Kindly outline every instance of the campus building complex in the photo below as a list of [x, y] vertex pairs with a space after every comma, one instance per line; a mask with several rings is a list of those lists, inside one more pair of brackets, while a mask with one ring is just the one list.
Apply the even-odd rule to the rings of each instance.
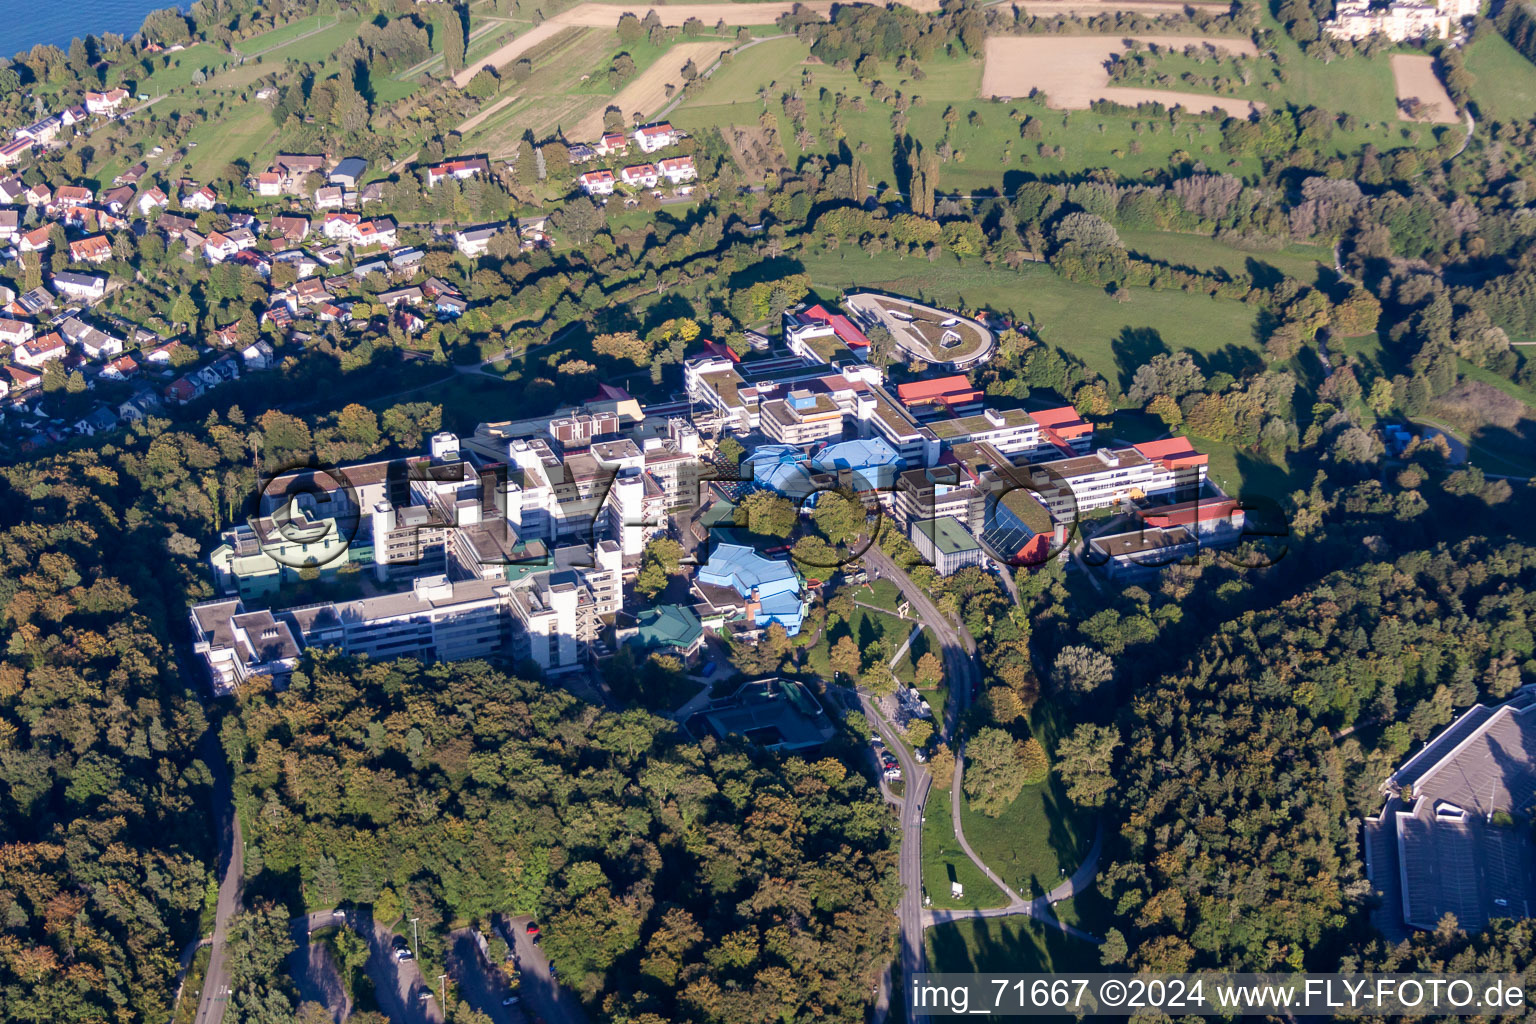
[[[584, 402], [528, 419], [481, 423], [469, 436], [439, 432], [420, 455], [336, 468], [287, 472], [266, 483], [253, 518], [226, 531], [209, 562], [220, 597], [191, 609], [195, 643], [221, 693], [256, 675], [285, 677], [309, 648], [334, 648], [353, 656], [430, 660], [496, 656], [551, 674], [581, 670], [625, 643], [693, 660], [710, 630], [750, 638], [775, 625], [797, 635], [817, 581], [803, 579], [784, 546], [766, 550], [735, 526], [734, 504], [756, 489], [784, 495], [808, 515], [827, 490], [857, 495], [872, 515], [894, 524], [942, 574], [991, 563], [1035, 564], [1066, 547], [1082, 513], [1110, 509], [1109, 526], [1084, 549], [1113, 575], [1191, 554], [1241, 535], [1241, 512], [1206, 480], [1207, 458], [1180, 437], [1095, 450], [1094, 429], [1073, 407], [997, 408], [965, 374], [950, 373], [891, 384], [869, 357], [867, 330], [907, 331], [910, 352], [920, 343], [954, 349], [952, 363], [990, 356], [991, 334], [979, 322], [927, 306], [865, 294], [844, 314], [818, 304], [784, 314], [782, 349], [745, 359], [713, 342], [683, 364], [686, 394], [648, 406], [609, 384]], [[638, 574], [647, 542], [667, 532], [687, 540], [693, 556], [666, 610], [624, 607], [624, 582]], [[718, 458], [719, 441], [735, 436], [747, 453], [736, 467]], [[308, 601], [287, 597], [308, 588]]]

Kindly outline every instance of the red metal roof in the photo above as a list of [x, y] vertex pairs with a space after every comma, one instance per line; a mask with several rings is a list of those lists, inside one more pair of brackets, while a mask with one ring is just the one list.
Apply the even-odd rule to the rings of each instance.
[[1197, 452], [1187, 438], [1181, 436], [1140, 443], [1132, 446], [1148, 459], [1160, 461], [1169, 468], [1190, 465], [1199, 465], [1208, 463], [1208, 456]]
[[1143, 511], [1142, 517], [1149, 526], [1165, 528], [1177, 526], [1187, 526], [1197, 523], [1229, 518], [1238, 507], [1237, 499], [1225, 498], [1186, 502]]
[[1092, 431], [1092, 425], [1084, 421], [1075, 407], [1068, 405], [1029, 413], [1030, 418], [1043, 428], [1054, 431], [1065, 437], [1075, 437]]
[[897, 397], [904, 403], [930, 401], [950, 396], [959, 396], [957, 400], [964, 401], [980, 396], [981, 392], [977, 391], [965, 375], [959, 374], [897, 385]]
[[865, 334], [845, 316], [832, 313], [819, 304], [807, 309], [800, 315], [804, 318], [821, 321], [829, 324], [840, 340], [850, 347], [867, 347], [871, 344]]

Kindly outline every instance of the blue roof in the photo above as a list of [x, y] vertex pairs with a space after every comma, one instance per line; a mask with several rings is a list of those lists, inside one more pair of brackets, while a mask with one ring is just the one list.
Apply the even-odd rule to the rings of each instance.
[[760, 607], [757, 617], [760, 622], [779, 622], [791, 636], [798, 633], [806, 611], [806, 604], [801, 595], [801, 580], [789, 561], [768, 558], [751, 547], [730, 543], [720, 543], [714, 548], [706, 564], [699, 569], [696, 580], [703, 584], [732, 588], [743, 598], [751, 597], [755, 591]]
[[784, 444], [761, 445], [741, 461], [742, 472], [750, 471], [755, 485], [795, 499], [803, 498], [814, 490], [810, 480], [811, 465], [804, 452], [795, 446]]
[[816, 491], [810, 476], [819, 473], [836, 473], [845, 470], [851, 474], [853, 489], [861, 491], [891, 489], [905, 463], [892, 447], [879, 437], [834, 443], [809, 456], [795, 446], [784, 444], [761, 445], [741, 462], [743, 471], [750, 470], [755, 485], [794, 499], [802, 499]]
[[819, 470], [833, 472], [846, 469], [852, 472], [856, 490], [876, 490], [894, 487], [897, 475], [905, 466], [904, 461], [888, 443], [878, 437], [834, 443], [816, 453], [811, 462]]

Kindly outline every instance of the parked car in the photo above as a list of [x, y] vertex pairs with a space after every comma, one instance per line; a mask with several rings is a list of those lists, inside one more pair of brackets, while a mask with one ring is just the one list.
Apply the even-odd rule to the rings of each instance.
[[535, 922], [531, 921], [526, 926], [526, 934], [533, 937], [537, 937], [540, 933], [540, 928]]

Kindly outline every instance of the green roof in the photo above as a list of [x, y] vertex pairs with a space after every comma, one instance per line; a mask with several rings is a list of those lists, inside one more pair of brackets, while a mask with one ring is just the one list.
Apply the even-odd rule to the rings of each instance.
[[957, 519], [951, 516], [945, 516], [929, 520], [921, 520], [914, 524], [914, 528], [928, 538], [939, 552], [946, 554], [954, 554], [979, 549], [979, 544]]
[[667, 647], [685, 649], [691, 647], [703, 633], [702, 623], [692, 609], [682, 605], [664, 605], [647, 609], [639, 615], [638, 644], [644, 648]]

